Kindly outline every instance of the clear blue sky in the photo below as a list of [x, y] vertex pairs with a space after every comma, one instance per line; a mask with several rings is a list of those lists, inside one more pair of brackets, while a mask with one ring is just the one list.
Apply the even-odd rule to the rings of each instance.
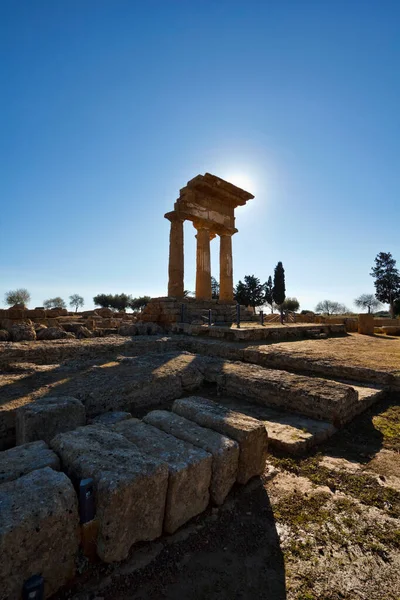
[[[0, 304], [7, 290], [26, 286], [32, 294], [31, 306], [40, 306], [45, 298], [81, 293], [89, 309], [97, 292], [166, 295], [169, 223], [162, 215], [172, 209], [180, 187], [198, 173], [210, 172], [245, 187], [257, 197], [236, 212], [238, 232], [233, 239], [235, 281], [250, 273], [266, 280], [279, 260], [284, 262], [288, 295], [298, 296], [302, 308], [314, 308], [317, 301], [327, 298], [351, 305], [357, 294], [374, 292], [370, 269], [378, 251], [392, 252], [400, 267], [400, 8], [399, 0], [281, 0], [1, 0], [0, 5], [0, 221]], [[185, 224], [185, 287], [193, 291], [195, 275], [195, 229]], [[212, 243], [213, 274], [218, 277], [218, 241]]]

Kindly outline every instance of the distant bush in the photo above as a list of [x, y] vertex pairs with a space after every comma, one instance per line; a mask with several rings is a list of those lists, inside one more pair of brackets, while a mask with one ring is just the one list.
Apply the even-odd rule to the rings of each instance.
[[281, 305], [284, 311], [296, 312], [300, 309], [300, 304], [296, 297], [287, 297], [284, 301], [282, 305]]
[[120, 294], [99, 294], [93, 298], [94, 305], [104, 308], [110, 308], [117, 311], [124, 311], [129, 307], [132, 300], [131, 296], [123, 293]]
[[135, 312], [137, 312], [143, 310], [147, 304], [148, 304], [152, 297], [148, 296], [144, 296], [142, 297], [134, 298], [130, 300], [129, 307]]
[[46, 309], [58, 308], [62, 309], [66, 309], [66, 302], [60, 297], [56, 297], [54, 298], [48, 299], [43, 302], [43, 307]]

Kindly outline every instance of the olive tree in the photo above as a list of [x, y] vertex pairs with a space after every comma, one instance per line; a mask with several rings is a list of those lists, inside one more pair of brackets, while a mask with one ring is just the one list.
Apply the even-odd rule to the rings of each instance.
[[66, 309], [66, 304], [64, 300], [60, 297], [54, 297], [56, 298], [51, 298], [44, 301], [42, 306], [46, 309], [58, 308], [61, 309]]
[[28, 304], [31, 298], [29, 291], [25, 288], [18, 288], [20, 289], [13, 290], [6, 292], [5, 297], [5, 302], [8, 306], [12, 306], [16, 304], [21, 304], [25, 306]]
[[78, 294], [74, 294], [69, 297], [70, 302], [69, 303], [71, 307], [75, 307], [75, 312], [79, 311], [78, 310], [78, 308], [82, 307], [84, 304], [84, 298]]

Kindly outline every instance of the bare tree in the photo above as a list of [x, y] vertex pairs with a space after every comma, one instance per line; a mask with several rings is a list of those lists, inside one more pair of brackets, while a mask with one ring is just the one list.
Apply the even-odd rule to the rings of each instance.
[[358, 307], [363, 309], [367, 309], [368, 313], [373, 312], [382, 306], [381, 302], [372, 294], [363, 294], [354, 300], [354, 304]]
[[69, 297], [70, 302], [69, 303], [71, 307], [75, 307], [75, 312], [79, 311], [78, 310], [78, 308], [82, 307], [84, 304], [84, 298], [78, 294], [74, 294]]
[[327, 315], [327, 316], [335, 314], [344, 314], [350, 311], [345, 306], [335, 301], [323, 300], [317, 304], [316, 309], [315, 309], [317, 313], [322, 313]]

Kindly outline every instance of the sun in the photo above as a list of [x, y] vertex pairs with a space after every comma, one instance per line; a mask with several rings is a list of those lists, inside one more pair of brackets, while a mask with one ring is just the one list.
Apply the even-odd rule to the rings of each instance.
[[254, 193], [255, 189], [255, 182], [250, 176], [245, 173], [241, 172], [232, 172], [227, 175], [224, 179], [229, 182], [242, 189], [251, 193]]

